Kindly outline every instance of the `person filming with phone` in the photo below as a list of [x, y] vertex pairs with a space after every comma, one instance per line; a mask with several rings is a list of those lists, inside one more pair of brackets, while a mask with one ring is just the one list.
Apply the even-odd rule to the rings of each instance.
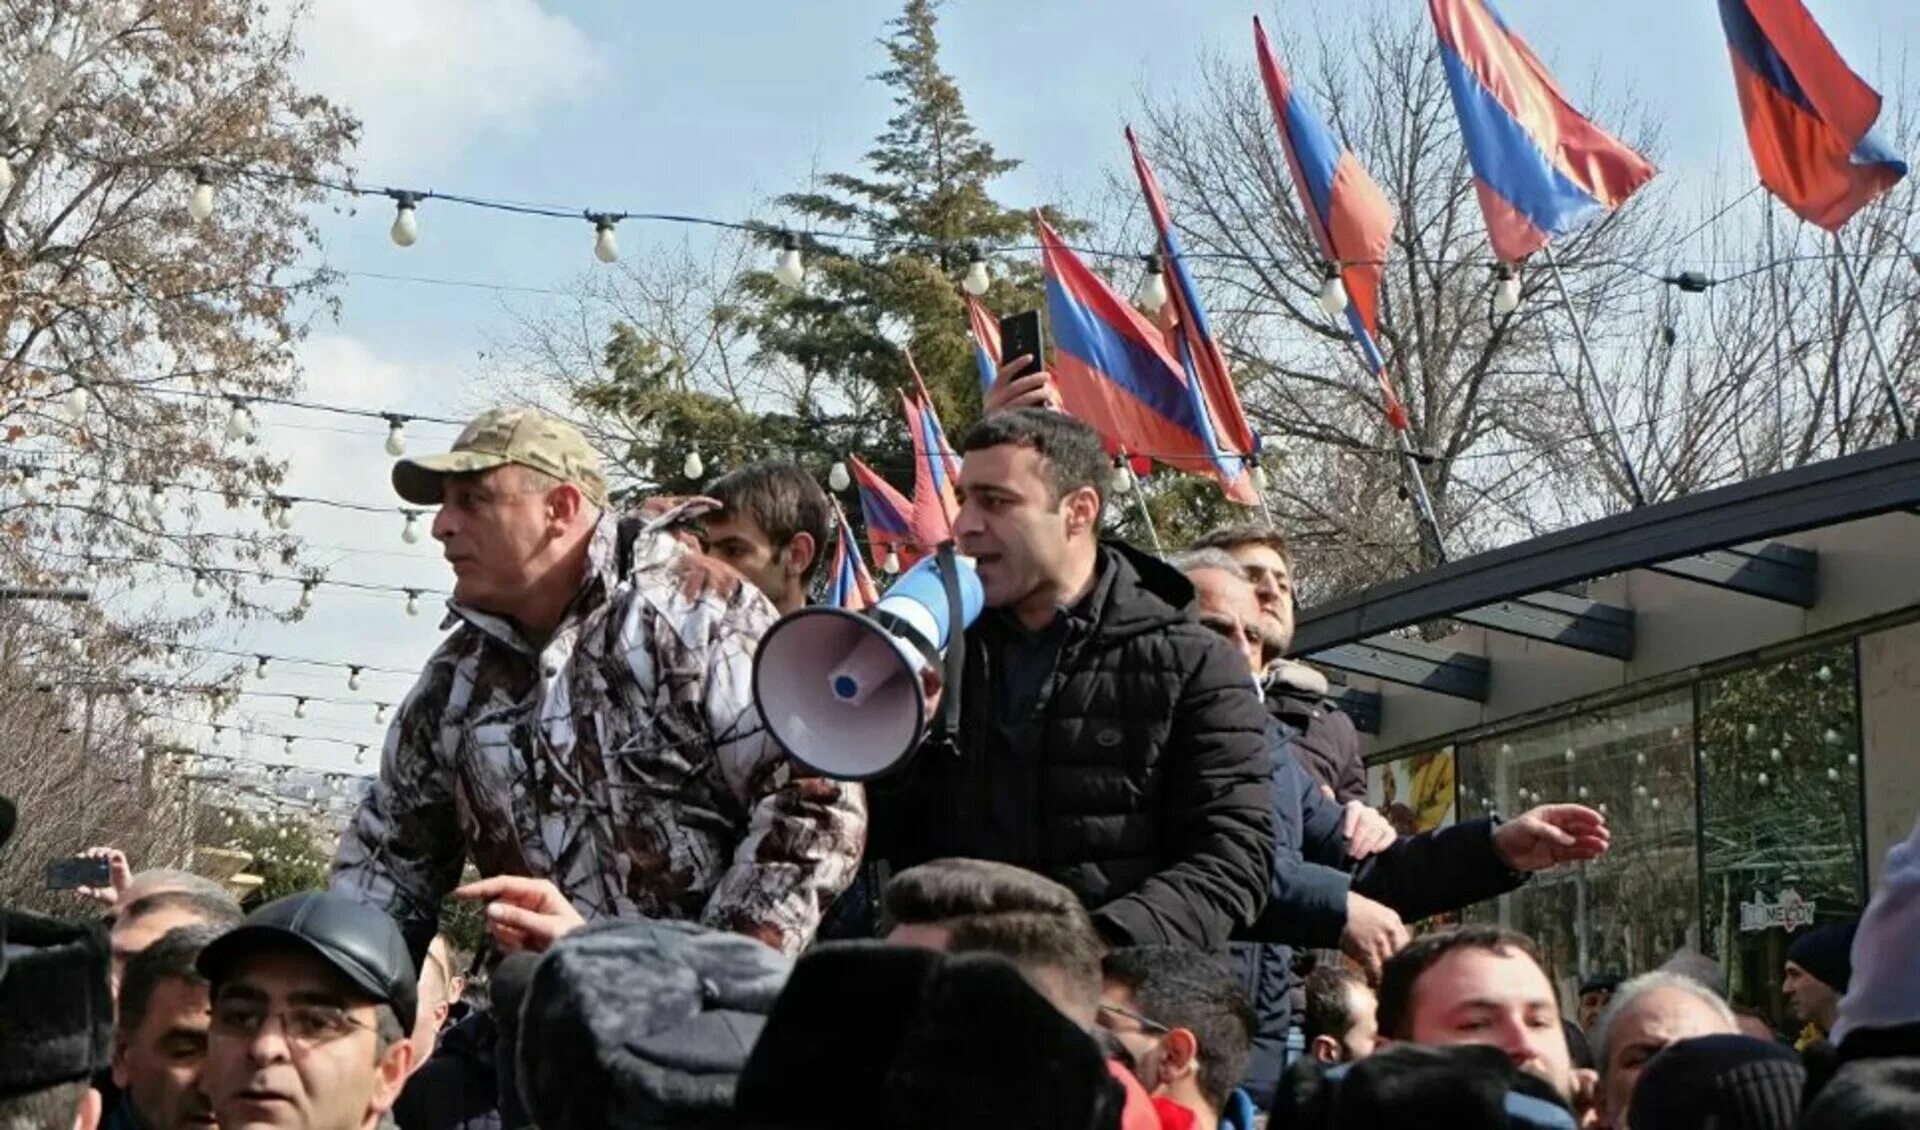
[[749, 694], [752, 655], [775, 610], [760, 592], [677, 536], [678, 524], [715, 505], [709, 500], [664, 501], [627, 518], [611, 511], [599, 457], [572, 425], [533, 408], [502, 408], [477, 416], [445, 454], [399, 460], [391, 473], [396, 492], [410, 505], [439, 508], [431, 528], [455, 577], [446, 637], [400, 708], [387, 737], [379, 776], [343, 836], [331, 873], [331, 888], [384, 910], [402, 927], [417, 965], [435, 933], [441, 899], [454, 890], [469, 856], [484, 878], [459, 893], [483, 902], [495, 939], [509, 949], [540, 949], [581, 918], [640, 916], [692, 920], [748, 935], [791, 955], [809, 942], [825, 909], [850, 880], [864, 843], [865, 809], [860, 786], [804, 776], [763, 732]]
[[966, 631], [956, 741], [930, 736], [901, 770], [869, 782], [874, 833], [868, 854], [897, 870], [941, 857], [972, 857], [1022, 866], [1058, 881], [1079, 896], [1110, 945], [1175, 944], [1215, 950], [1260, 911], [1274, 851], [1261, 708], [1238, 655], [1188, 614], [1194, 588], [1176, 569], [1099, 534], [1112, 468], [1095, 431], [1052, 410], [1051, 380], [1032, 363], [1040, 353], [1037, 314], [1002, 320], [1002, 351], [1009, 356], [985, 418], [964, 437], [954, 532], [957, 550], [974, 561], [987, 610]]

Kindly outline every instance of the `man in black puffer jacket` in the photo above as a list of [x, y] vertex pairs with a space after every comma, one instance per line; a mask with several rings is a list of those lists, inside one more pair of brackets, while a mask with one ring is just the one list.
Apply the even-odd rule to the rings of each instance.
[[1262, 910], [1273, 858], [1272, 799], [1263, 710], [1237, 653], [1191, 617], [1192, 585], [1169, 565], [1097, 536], [1111, 467], [1094, 431], [1072, 418], [1037, 408], [989, 415], [966, 436], [955, 532], [960, 551], [975, 559], [989, 608], [967, 633], [957, 749], [932, 735], [901, 773], [870, 783], [870, 856], [899, 869], [942, 856], [991, 859], [1035, 870], [1074, 890], [1113, 945], [1170, 944], [1217, 951]]

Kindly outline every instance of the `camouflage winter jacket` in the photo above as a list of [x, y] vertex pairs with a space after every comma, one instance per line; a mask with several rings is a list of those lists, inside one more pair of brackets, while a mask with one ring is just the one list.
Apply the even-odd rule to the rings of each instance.
[[343, 836], [330, 885], [386, 909], [421, 951], [469, 854], [482, 875], [512, 874], [550, 878], [583, 915], [688, 919], [754, 936], [792, 955], [810, 940], [825, 909], [851, 879], [865, 841], [865, 800], [859, 786], [800, 776], [762, 728], [750, 691], [753, 652], [775, 611], [753, 586], [690, 600], [681, 593], [690, 552], [664, 535], [640, 534], [625, 578], [618, 576], [618, 520], [608, 514], [591, 537], [586, 583], [555, 633], [538, 648], [503, 618], [453, 604], [446, 626], [459, 625], [433, 655], [388, 732], [380, 776]]

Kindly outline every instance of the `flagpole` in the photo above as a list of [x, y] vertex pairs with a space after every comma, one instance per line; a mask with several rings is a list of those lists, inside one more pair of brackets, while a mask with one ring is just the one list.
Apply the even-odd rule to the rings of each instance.
[[1870, 314], [1866, 307], [1856, 274], [1843, 241], [1838, 231], [1832, 233], [1838, 257], [1856, 308], [1859, 312], [1865, 328], [1871, 355], [1879, 371], [1881, 385], [1890, 407], [1897, 440], [1906, 441], [1911, 434], [1886, 361], [1882, 353], [1877, 332]]
[[1146, 528], [1155, 556], [1164, 558], [1165, 552], [1144, 497], [1144, 492], [1138, 475], [1134, 474], [1128, 452], [1123, 448], [1119, 448], [1119, 455], [1122, 467], [1126, 471], [1132, 484], [1130, 492], [1136, 504], [1141, 518]]
[[1541, 248], [1561, 298], [1573, 331], [1579, 355], [1593, 380], [1595, 396], [1600, 403], [1628, 484], [1633, 504], [1636, 508], [1646, 506], [1646, 496], [1637, 471], [1615, 418], [1610, 398], [1602, 385], [1600, 376], [1590, 354], [1582, 322], [1574, 306], [1550, 241]]
[[1420, 472], [1418, 461], [1407, 432], [1397, 428], [1392, 428], [1397, 438], [1405, 471], [1409, 479], [1417, 517], [1431, 538], [1438, 562], [1444, 564], [1449, 560], [1437, 518], [1424, 477]]

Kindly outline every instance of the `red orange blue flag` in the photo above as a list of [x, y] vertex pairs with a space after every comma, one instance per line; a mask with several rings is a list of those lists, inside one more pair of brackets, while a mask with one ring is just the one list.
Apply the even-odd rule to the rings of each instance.
[[948, 444], [917, 368], [908, 353], [907, 361], [915, 382], [917, 393], [902, 393], [901, 397], [914, 455], [914, 486], [911, 505], [915, 539], [921, 546], [931, 547], [952, 538], [953, 522], [959, 510], [955, 492], [959, 476], [959, 461]]
[[1799, 0], [1720, 0], [1719, 6], [1748, 137], [1762, 183], [1801, 219], [1835, 232], [1855, 213], [1904, 177], [1908, 166], [1872, 131], [1882, 107], [1880, 94], [1853, 72]]
[[1214, 478], [1234, 501], [1257, 503], [1244, 462], [1222, 456], [1212, 443], [1202, 398], [1169, 348], [1163, 332], [1081, 262], [1036, 213], [1036, 229], [1042, 248], [1047, 311], [1053, 339], [1052, 373], [1066, 412], [1097, 429], [1110, 450], [1146, 455], [1169, 466]]
[[861, 555], [844, 512], [835, 500], [834, 505], [837, 536], [827, 604], [852, 611], [860, 611], [878, 603], [878, 591]]
[[975, 362], [981, 384], [983, 397], [989, 393], [996, 382], [999, 368], [1003, 362], [998, 322], [978, 299], [968, 296], [966, 302]]
[[927, 548], [916, 540], [913, 521], [913, 508], [906, 497], [857, 457], [850, 456], [848, 462], [858, 489], [874, 566], [883, 568], [888, 555], [893, 554], [902, 568], [910, 566], [925, 554]]
[[1199, 416], [1209, 451], [1216, 459], [1237, 462], [1246, 481], [1242, 489], [1227, 485], [1228, 498], [1252, 504], [1259, 501], [1251, 483], [1251, 472], [1260, 443], [1246, 419], [1223, 354], [1212, 334], [1193, 279], [1186, 266], [1180, 241], [1172, 226], [1165, 198], [1130, 127], [1124, 130], [1148, 211], [1156, 231], [1175, 329], [1175, 355], [1203, 409]]
[[1300, 98], [1272, 53], [1259, 18], [1254, 18], [1254, 35], [1259, 68], [1308, 227], [1325, 262], [1339, 273], [1349, 300], [1344, 314], [1366, 364], [1380, 383], [1384, 411], [1391, 426], [1404, 432], [1411, 424], [1395, 390], [1378, 345], [1378, 297], [1395, 220], [1387, 198], [1352, 153], [1336, 140], [1329, 129]]
[[1573, 107], [1545, 67], [1518, 35], [1512, 33], [1490, 0], [1429, 0], [1430, 12], [1438, 35], [1442, 62], [1475, 177], [1475, 186], [1495, 253], [1502, 261], [1519, 262], [1549, 242], [1620, 206], [1654, 175], [1655, 169], [1642, 155], [1601, 129]]

